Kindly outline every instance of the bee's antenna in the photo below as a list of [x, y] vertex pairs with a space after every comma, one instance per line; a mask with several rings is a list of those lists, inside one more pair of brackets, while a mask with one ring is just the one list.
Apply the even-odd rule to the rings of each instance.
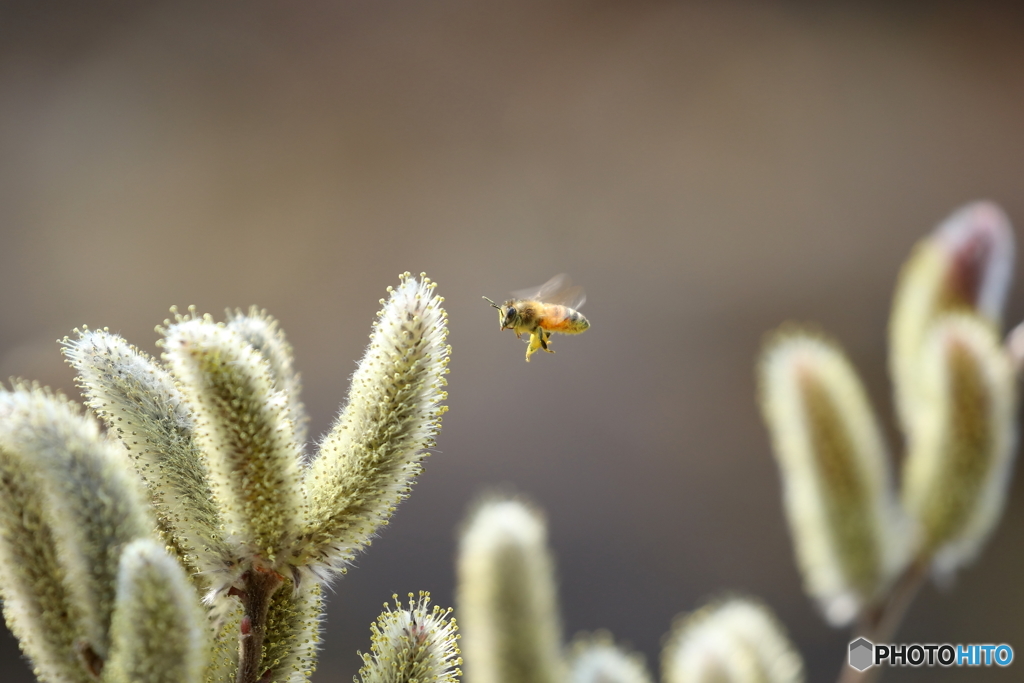
[[496, 304], [496, 303], [485, 296], [481, 297], [490, 303], [491, 306], [501, 311], [501, 307]]

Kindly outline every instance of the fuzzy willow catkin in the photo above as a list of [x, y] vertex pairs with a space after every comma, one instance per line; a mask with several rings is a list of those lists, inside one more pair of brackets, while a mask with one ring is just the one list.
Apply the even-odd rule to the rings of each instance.
[[609, 633], [600, 632], [589, 637], [585, 636], [577, 637], [572, 644], [569, 666], [569, 683], [653, 683], [640, 655], [629, 652], [615, 644]]
[[444, 300], [434, 294], [435, 284], [425, 277], [418, 281], [405, 273], [399, 288], [389, 288], [390, 294], [374, 325], [370, 344], [353, 377], [347, 404], [322, 442], [318, 454], [305, 473], [304, 486], [310, 510], [302, 557], [307, 568], [322, 577], [342, 571], [357, 551], [369, 543], [371, 536], [389, 519], [399, 502], [407, 496], [440, 427], [440, 420], [447, 408], [440, 403], [448, 396], [444, 389], [450, 348], [447, 344], [447, 315], [441, 305]]
[[266, 361], [239, 333], [206, 317], [181, 322], [169, 328], [163, 344], [166, 357], [194, 411], [197, 439], [205, 455], [214, 498], [222, 512], [227, 534], [235, 540], [255, 565], [275, 569], [284, 566], [296, 532], [303, 524], [304, 497], [299, 485], [301, 449], [291, 430], [287, 402], [277, 399], [274, 381]]
[[191, 412], [172, 375], [157, 362], [119, 336], [108, 331], [83, 328], [72, 338], [63, 339], [63, 352], [69, 363], [78, 373], [77, 382], [89, 406], [125, 448], [148, 492], [151, 505], [165, 539], [177, 552], [179, 558], [202, 591], [215, 583], [215, 577], [229, 571], [236, 560], [224, 537], [220, 511], [212, 497], [205, 463], [196, 439]]
[[819, 601], [828, 620], [837, 625], [848, 623], [869, 602], [889, 585], [906, 560], [907, 545], [906, 526], [897, 506], [884, 439], [859, 378], [836, 344], [818, 335], [794, 329], [778, 333], [765, 347], [760, 366], [761, 405], [782, 475], [785, 507], [807, 591]]
[[60, 396], [32, 387], [17, 385], [12, 392], [0, 390], [0, 448], [31, 464], [44, 484], [40, 490], [68, 591], [78, 607], [86, 657], [105, 657], [109, 646], [109, 629], [114, 603], [121, 548], [135, 539], [147, 537], [154, 528], [136, 481], [132, 478], [122, 448], [101, 433], [95, 420], [82, 415], [74, 404]]
[[1017, 438], [1016, 415], [1016, 375], [1013, 364], [989, 325], [971, 314], [946, 315], [934, 325], [924, 345], [920, 362], [923, 376], [922, 401], [909, 428], [909, 453], [904, 465], [904, 505], [919, 524], [922, 553], [934, 559], [935, 570], [945, 575], [974, 558], [1000, 517], [1007, 494]]
[[56, 541], [52, 527], [53, 522], [44, 491], [45, 480], [34, 461], [23, 453], [0, 446], [0, 577], [0, 595], [5, 619], [41, 681], [84, 683], [91, 678], [75, 652], [76, 642], [84, 635], [80, 627], [83, 616], [69, 589], [66, 569], [59, 560]]
[[398, 601], [397, 595], [392, 596], [395, 603], [394, 607], [385, 603], [385, 609], [371, 626], [371, 653], [361, 655], [363, 664], [355, 683], [456, 683], [461, 673], [456, 620], [451, 615], [452, 609], [444, 610], [437, 606], [431, 607], [429, 593], [421, 592], [417, 598], [410, 593], [407, 607]]
[[278, 389], [286, 393], [288, 410], [291, 427], [296, 440], [300, 443], [305, 443], [308, 417], [301, 399], [301, 383], [299, 375], [294, 369], [292, 349], [277, 321], [265, 311], [252, 306], [246, 314], [239, 310], [227, 311], [227, 327], [238, 332], [250, 346], [262, 355], [267, 361], [271, 375]]
[[905, 430], [909, 428], [922, 398], [922, 371], [919, 366], [922, 345], [935, 319], [949, 312], [972, 312], [996, 329], [1001, 322], [1003, 308], [1012, 278], [1014, 255], [1014, 237], [1008, 218], [999, 207], [989, 202], [975, 202], [962, 207], [951, 215], [928, 236], [919, 242], [902, 268], [895, 292], [889, 324], [890, 364], [898, 414]]
[[[322, 611], [321, 585], [341, 570], [387, 520], [408, 492], [440, 427], [449, 352], [445, 312], [430, 280], [405, 273], [378, 315], [369, 349], [358, 366], [346, 407], [321, 446], [306, 454], [305, 416], [290, 347], [276, 322], [262, 310], [230, 311], [224, 324], [190, 310], [159, 326], [164, 354], [159, 362], [107, 330], [79, 329], [61, 343], [90, 409], [106, 428], [61, 396], [22, 383], [0, 391], [0, 591], [6, 619], [43, 683], [304, 683], [315, 669]], [[454, 621], [427, 609], [425, 597], [407, 609], [415, 653], [423, 654], [418, 619], [436, 620], [442, 641], [454, 648]], [[431, 670], [410, 669], [411, 681], [436, 670], [442, 682], [458, 676], [456, 650], [443, 649]]]
[[150, 539], [140, 539], [128, 545], [121, 556], [115, 609], [111, 632], [111, 657], [104, 670], [103, 683], [201, 683], [207, 662], [209, 630], [199, 599], [180, 566], [158, 543]]
[[765, 606], [745, 598], [734, 598], [713, 603], [678, 621], [667, 642], [662, 657], [664, 683], [801, 683], [804, 679], [803, 664], [782, 627]]
[[553, 564], [546, 545], [546, 527], [540, 513], [523, 502], [512, 499], [494, 499], [481, 502], [471, 517], [461, 537], [458, 559], [458, 611], [463, 627], [467, 678], [475, 683], [562, 683], [565, 674], [561, 650], [561, 628], [559, 622]]

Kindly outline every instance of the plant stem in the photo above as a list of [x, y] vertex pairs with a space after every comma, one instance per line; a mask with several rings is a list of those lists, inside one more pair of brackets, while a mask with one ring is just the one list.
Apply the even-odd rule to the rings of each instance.
[[[887, 643], [893, 637], [907, 610], [926, 577], [929, 560], [925, 558], [918, 558], [908, 566], [895, 582], [887, 595], [873, 606], [866, 609], [860, 618], [851, 640], [863, 637], [874, 643]], [[844, 661], [837, 683], [873, 683], [881, 674], [881, 668], [872, 666], [862, 671], [858, 671]]]
[[263, 653], [263, 644], [266, 632], [267, 616], [271, 598], [283, 582], [283, 576], [271, 570], [253, 568], [242, 575], [246, 587], [239, 593], [243, 608], [243, 616], [239, 644], [239, 666], [235, 683], [257, 683], [263, 673], [261, 665]]

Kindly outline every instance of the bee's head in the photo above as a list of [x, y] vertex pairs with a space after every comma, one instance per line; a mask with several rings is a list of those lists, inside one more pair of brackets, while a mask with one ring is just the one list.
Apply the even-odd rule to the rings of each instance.
[[519, 317], [519, 314], [514, 304], [511, 300], [500, 306], [493, 301], [486, 297], [482, 297], [494, 308], [498, 310], [499, 314], [499, 322], [501, 326], [501, 330], [514, 328], [515, 324]]

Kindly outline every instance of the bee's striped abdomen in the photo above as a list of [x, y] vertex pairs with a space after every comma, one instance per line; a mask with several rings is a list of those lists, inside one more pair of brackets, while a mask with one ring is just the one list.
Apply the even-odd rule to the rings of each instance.
[[547, 304], [540, 325], [544, 330], [566, 334], [575, 334], [580, 333], [588, 329], [590, 325], [588, 320], [577, 310], [561, 305]]

